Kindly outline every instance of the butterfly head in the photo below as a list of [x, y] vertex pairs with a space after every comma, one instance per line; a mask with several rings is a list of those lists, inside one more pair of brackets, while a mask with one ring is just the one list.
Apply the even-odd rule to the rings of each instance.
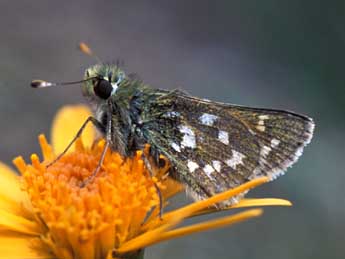
[[115, 65], [110, 65], [98, 64], [88, 68], [85, 72], [84, 79], [84, 83], [82, 86], [82, 91], [84, 96], [91, 99], [106, 100], [112, 96], [115, 95], [118, 89], [125, 78], [125, 74], [119, 67]]

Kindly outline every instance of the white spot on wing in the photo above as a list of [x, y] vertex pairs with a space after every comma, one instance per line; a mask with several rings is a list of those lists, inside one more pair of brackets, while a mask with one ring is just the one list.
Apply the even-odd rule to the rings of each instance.
[[213, 160], [215, 161], [212, 161], [212, 165], [214, 169], [218, 172], [222, 171], [221, 170], [221, 162], [217, 160]]
[[271, 148], [267, 146], [264, 145], [261, 149], [260, 152], [260, 156], [265, 157], [271, 152]]
[[179, 145], [174, 142], [173, 143], [172, 141], [171, 146], [175, 151], [180, 152], [181, 152], [181, 149]]
[[280, 140], [273, 138], [271, 141], [271, 147], [273, 148], [277, 147], [280, 143]]
[[189, 127], [185, 125], [180, 125], [179, 128], [180, 132], [184, 134], [183, 137], [181, 144], [182, 149], [183, 148], [187, 147], [194, 148], [196, 147], [196, 141], [194, 131]]
[[269, 116], [267, 115], [260, 115], [258, 116], [259, 120], [257, 124], [256, 129], [262, 132], [266, 131], [265, 130], [264, 121], [265, 120], [269, 119]]
[[227, 145], [229, 144], [229, 137], [228, 132], [224, 131], [219, 131], [218, 137], [219, 141]]
[[[296, 149], [294, 153], [292, 153], [290, 157], [283, 161], [279, 166], [275, 167], [268, 171], [266, 166], [267, 162], [264, 156], [261, 156], [259, 160], [259, 166], [258, 166], [254, 169], [253, 174], [248, 178], [253, 179], [254, 179], [260, 176], [267, 176], [272, 180], [276, 179], [278, 176], [283, 175], [286, 169], [294, 164], [302, 154], [304, 146], [305, 147], [309, 142], [310, 144], [311, 138], [312, 138], [315, 125], [311, 118], [307, 123], [307, 128], [305, 132], [304, 133], [304, 143], [300, 147]], [[261, 155], [263, 151], [262, 150], [264, 149], [261, 149], [260, 154]], [[271, 142], [271, 147], [272, 145], [272, 140]]]
[[208, 163], [203, 169], [203, 170], [206, 174], [208, 177], [212, 179], [213, 178], [211, 174], [216, 170], [210, 165]]
[[180, 116], [180, 113], [175, 111], [170, 111], [166, 113], [166, 116], [170, 118], [175, 118]]
[[188, 161], [187, 165], [188, 167], [190, 172], [192, 173], [197, 169], [199, 168], [199, 165], [193, 161], [189, 160]]
[[266, 131], [265, 130], [265, 126], [259, 125], [255, 127], [257, 128], [256, 129], [262, 132]]
[[232, 150], [232, 158], [225, 161], [226, 164], [234, 169], [236, 169], [237, 165], [242, 164], [243, 164], [243, 158], [246, 158], [244, 157], [246, 156], [241, 153], [235, 150]]
[[267, 115], [260, 115], [257, 117], [261, 120], [265, 120], [269, 119], [269, 116]]
[[206, 113], [203, 114], [203, 115], [199, 117], [199, 121], [203, 124], [208, 126], [212, 126], [214, 123], [217, 118], [218, 120], [218, 116]]
[[249, 131], [254, 137], [256, 134], [252, 129], [248, 128]]

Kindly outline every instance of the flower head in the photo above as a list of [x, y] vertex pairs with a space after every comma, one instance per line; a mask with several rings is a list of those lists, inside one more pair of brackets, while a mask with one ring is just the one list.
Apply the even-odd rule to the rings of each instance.
[[[184, 235], [236, 223], [262, 214], [262, 209], [252, 209], [223, 218], [180, 228], [175, 227], [186, 218], [216, 211], [214, 204], [230, 198], [267, 181], [266, 177], [258, 179], [203, 201], [196, 202], [176, 210], [164, 212], [162, 218], [158, 217], [160, 201], [155, 185], [159, 187], [163, 197], [163, 206], [167, 205], [167, 199], [184, 189], [180, 184], [164, 176], [168, 172], [168, 162], [164, 168], [154, 168], [155, 176], [151, 177], [144, 165], [142, 158], [142, 151], [138, 151], [132, 158], [124, 158], [115, 152], [107, 152], [100, 171], [94, 179], [84, 187], [80, 186], [93, 172], [100, 158], [104, 144], [104, 140], [94, 141], [92, 130], [84, 136], [84, 140], [79, 139], [76, 143], [74, 149], [49, 167], [48, 163], [56, 158], [56, 152], [60, 152], [71, 137], [64, 137], [66, 120], [68, 120], [68, 132], [76, 132], [82, 117], [86, 118], [89, 113], [79, 106], [62, 110], [55, 121], [53, 129], [53, 147], [49, 145], [44, 136], [39, 136], [39, 141], [43, 155], [43, 162], [35, 154], [31, 156], [31, 163], [27, 164], [20, 156], [13, 161], [22, 176], [17, 176], [4, 165], [0, 165], [0, 183], [4, 185], [0, 189], [0, 239], [0, 257], [7, 258], [109, 258], [138, 253], [147, 246]], [[288, 201], [276, 199], [245, 199], [229, 208], [272, 205], [290, 205]], [[9, 243], [14, 241], [19, 248], [14, 249]]]

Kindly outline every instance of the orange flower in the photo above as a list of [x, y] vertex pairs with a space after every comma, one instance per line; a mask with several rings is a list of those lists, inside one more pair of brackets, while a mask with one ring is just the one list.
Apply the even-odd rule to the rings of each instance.
[[[220, 201], [228, 199], [258, 185], [267, 182], [266, 178], [257, 179], [203, 201], [196, 202], [173, 211], [165, 211], [162, 218], [159, 218], [159, 199], [155, 184], [160, 188], [163, 196], [163, 206], [167, 205], [167, 199], [184, 189], [180, 184], [170, 179], [162, 177], [168, 171], [168, 166], [155, 170], [157, 176], [152, 178], [143, 165], [142, 151], [138, 151], [134, 157], [125, 159], [115, 152], [108, 151], [101, 169], [93, 181], [82, 189], [81, 183], [92, 173], [98, 162], [104, 145], [104, 140], [94, 142], [94, 133], [91, 126], [83, 135], [83, 140], [78, 140], [72, 149], [59, 160], [47, 168], [46, 165], [60, 153], [89, 114], [88, 110], [83, 106], [63, 108], [56, 118], [53, 126], [52, 141], [54, 149], [49, 145], [43, 135], [39, 136], [39, 141], [43, 155], [43, 162], [35, 154], [31, 156], [31, 164], [27, 164], [20, 156], [13, 161], [22, 176], [17, 176], [7, 166], [0, 164], [0, 247], [0, 258], [114, 258], [120, 256], [124, 258], [141, 256], [144, 248], [153, 244], [185, 235], [236, 223], [262, 214], [262, 209], [252, 209], [219, 219], [208, 221], [190, 226], [178, 228], [175, 227], [186, 218], [216, 211], [212, 206]], [[278, 205], [290, 205], [289, 201], [277, 199], [243, 199], [237, 204], [226, 209], [255, 206]]]

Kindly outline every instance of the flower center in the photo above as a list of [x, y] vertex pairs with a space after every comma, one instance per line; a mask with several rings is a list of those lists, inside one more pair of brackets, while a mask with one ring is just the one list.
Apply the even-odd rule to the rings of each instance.
[[[154, 182], [163, 190], [165, 186], [147, 171], [141, 158], [142, 152], [138, 151], [133, 158], [124, 159], [118, 154], [108, 150], [101, 168], [94, 179], [84, 187], [80, 187], [82, 182], [93, 173], [99, 161], [104, 145], [103, 141], [98, 142], [92, 149], [86, 149], [79, 140], [74, 152], [66, 154], [59, 160], [47, 168], [45, 166], [49, 161], [40, 162], [36, 155], [31, 156], [32, 165], [27, 166], [23, 176], [24, 187], [28, 193], [36, 213], [46, 227], [47, 232], [43, 239], [52, 249], [54, 253], [60, 257], [71, 256], [75, 258], [88, 258], [103, 257], [113, 248], [119, 247], [122, 243], [140, 234], [142, 225], [149, 211], [154, 207], [159, 208], [159, 199]], [[51, 161], [55, 157], [44, 137], [39, 137], [44, 157]]]

